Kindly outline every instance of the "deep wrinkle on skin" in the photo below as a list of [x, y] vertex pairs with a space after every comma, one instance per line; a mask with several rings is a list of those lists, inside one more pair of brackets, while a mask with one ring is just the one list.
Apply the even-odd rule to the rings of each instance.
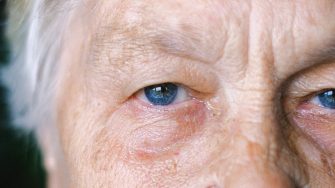
[[317, 142], [319, 147], [327, 153], [334, 153], [331, 151], [335, 151], [334, 143], [335, 143], [334, 137], [335, 125], [335, 113], [334, 109], [323, 107], [318, 98], [318, 94], [331, 90], [332, 86], [335, 81], [335, 77], [333, 76], [334, 66], [328, 63], [329, 64], [322, 64], [315, 68], [304, 71], [297, 75], [291, 80], [295, 80], [288, 90], [288, 93], [287, 102], [290, 101], [290, 104], [286, 104], [289, 118], [292, 119], [292, 124], [296, 125], [306, 134]]
[[[204, 1], [169, 1], [146, 1], [134, 3], [127, 1], [87, 1], [86, 6], [78, 6], [74, 12], [60, 60], [62, 66], [59, 93], [58, 123], [63, 147], [70, 171], [72, 187], [105, 187], [111, 185], [118, 187], [204, 187], [208, 186], [229, 187], [301, 187], [332, 187], [335, 183], [332, 171], [335, 155], [331, 145], [335, 121], [332, 114], [321, 117], [316, 114], [325, 114], [322, 107], [307, 102], [323, 89], [335, 88], [334, 71], [323, 71], [334, 69], [334, 59], [330, 49], [334, 41], [335, 25], [331, 20], [335, 20], [335, 2], [329, 0], [317, 1], [226, 1], [222, 0]], [[135, 96], [146, 86], [173, 82], [182, 85], [192, 93], [190, 99], [168, 106], [153, 106]]]

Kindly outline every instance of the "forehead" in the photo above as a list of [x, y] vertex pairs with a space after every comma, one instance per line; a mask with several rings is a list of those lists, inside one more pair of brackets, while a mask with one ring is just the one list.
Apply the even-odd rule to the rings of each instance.
[[[273, 1], [255, 0], [251, 1], [203, 0], [179, 1], [175, 0], [157, 1], [152, 0], [140, 1], [86, 1], [78, 10], [80, 19], [84, 19], [85, 23], [90, 23], [90, 31], [93, 36], [93, 41], [101, 47], [110, 44], [131, 42], [143, 47], [157, 48], [171, 54], [199, 60], [207, 63], [231, 65], [239, 67], [247, 67], [255, 63], [259, 66], [272, 63], [279, 74], [287, 74], [320, 61], [322, 56], [330, 56], [333, 51], [335, 27], [335, 0], [305, 1]], [[249, 57], [258, 56], [254, 60]], [[234, 60], [233, 64], [229, 64], [232, 59]], [[241, 56], [248, 56], [246, 59]]]

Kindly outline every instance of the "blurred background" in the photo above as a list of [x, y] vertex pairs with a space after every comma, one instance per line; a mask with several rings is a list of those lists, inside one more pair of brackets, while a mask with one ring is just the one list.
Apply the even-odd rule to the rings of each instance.
[[[14, 127], [10, 120], [9, 107], [6, 97], [11, 94], [6, 91], [6, 88], [0, 83], [0, 188], [42, 188], [46, 187], [46, 173], [42, 165], [42, 156], [40, 151], [39, 151], [37, 143], [33, 133], [15, 128]], [[7, 14], [6, 9], [6, 5], [9, 0], [0, 0], [0, 68], [7, 65], [10, 55], [9, 45], [4, 34], [4, 30], [6, 26], [6, 20]]]

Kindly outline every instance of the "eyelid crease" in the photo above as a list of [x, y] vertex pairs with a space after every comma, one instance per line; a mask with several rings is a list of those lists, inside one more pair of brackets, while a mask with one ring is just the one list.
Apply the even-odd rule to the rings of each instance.
[[146, 65], [140, 64], [138, 66], [133, 68], [138, 71], [133, 75], [131, 75], [130, 82], [124, 90], [124, 94], [128, 98], [147, 86], [170, 82], [178, 84], [195, 91], [200, 94], [209, 95], [214, 93], [218, 88], [218, 78], [208, 66], [204, 64], [191, 62], [180, 61], [176, 62], [171, 60], [169, 63], [164, 63], [163, 66], [157, 66], [157, 63], [154, 62], [145, 64]]
[[318, 93], [335, 88], [335, 64], [323, 64], [318, 66], [310, 68], [300, 73], [291, 79], [290, 82], [286, 88], [285, 95], [283, 96], [293, 99], [306, 99], [318, 94]]

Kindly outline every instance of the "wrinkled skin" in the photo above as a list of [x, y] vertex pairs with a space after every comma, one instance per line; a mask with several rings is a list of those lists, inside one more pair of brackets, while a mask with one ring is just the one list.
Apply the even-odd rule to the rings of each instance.
[[[141, 1], [92, 1], [81, 2], [74, 8], [59, 61], [61, 68], [60, 75], [61, 79], [57, 95], [58, 105], [58, 126], [70, 176], [70, 187], [250, 187], [335, 187], [335, 110], [326, 108], [313, 102], [319, 91], [335, 87], [335, 57], [330, 49], [335, 43], [335, 0], [306, 1], [298, 0], [271, 1], [259, 0], [217, 0], [183, 1], [168, 0], [160, 1], [147, 0]], [[179, 83], [189, 96], [178, 103], [166, 106], [154, 106], [139, 97], [144, 87], [165, 82]]]

